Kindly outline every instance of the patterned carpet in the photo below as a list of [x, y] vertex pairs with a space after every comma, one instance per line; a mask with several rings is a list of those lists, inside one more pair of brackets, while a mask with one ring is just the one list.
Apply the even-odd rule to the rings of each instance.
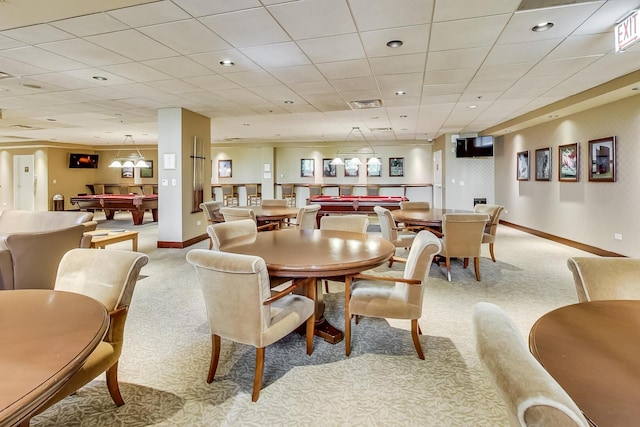
[[[461, 262], [453, 262], [451, 282], [447, 282], [443, 267], [433, 265], [425, 295], [424, 312], [420, 322], [424, 334], [421, 338], [426, 360], [419, 361], [411, 340], [408, 321], [365, 318], [353, 330], [352, 355], [345, 358], [343, 342], [333, 346], [316, 337], [312, 356], [305, 355], [304, 337], [295, 333], [267, 348], [263, 384], [259, 401], [253, 404], [250, 399], [256, 351], [251, 347], [223, 340], [218, 374], [212, 385], [205, 382], [210, 355], [210, 340], [204, 306], [194, 269], [184, 261], [186, 253], [193, 248], [208, 248], [208, 240], [183, 250], [156, 248], [157, 227], [147, 222], [136, 229], [140, 232], [139, 250], [150, 255], [151, 262], [144, 267], [134, 295], [127, 324], [125, 347], [120, 362], [120, 385], [126, 404], [118, 409], [112, 402], [102, 376], [32, 420], [31, 426], [231, 426], [240, 425], [299, 426], [507, 426], [507, 420], [502, 402], [487, 378], [475, 354], [470, 319], [472, 305], [481, 300], [499, 304], [516, 322], [525, 337], [536, 318], [555, 308], [577, 301], [566, 259], [571, 256], [589, 256], [584, 252], [535, 237], [504, 226], [499, 227], [496, 248], [497, 263], [491, 262], [485, 247], [481, 263], [482, 282], [476, 282], [472, 268], [463, 269]], [[338, 328], [343, 328], [343, 289], [340, 283], [331, 283], [331, 293], [325, 295], [327, 319]], [[112, 221], [100, 221], [100, 228], [132, 228], [128, 216], [118, 216]], [[395, 264], [391, 273], [383, 265], [376, 271], [397, 275], [404, 266]], [[107, 249], [130, 249], [130, 242], [122, 242]]]

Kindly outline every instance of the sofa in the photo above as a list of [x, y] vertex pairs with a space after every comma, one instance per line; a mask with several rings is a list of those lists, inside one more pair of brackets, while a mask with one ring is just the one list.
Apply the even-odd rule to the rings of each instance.
[[21, 289], [53, 289], [58, 265], [62, 257], [68, 250], [79, 247], [90, 247], [91, 236], [84, 236], [84, 232], [95, 230], [97, 222], [93, 220], [93, 212], [82, 212], [6, 210], [0, 212], [0, 290]]

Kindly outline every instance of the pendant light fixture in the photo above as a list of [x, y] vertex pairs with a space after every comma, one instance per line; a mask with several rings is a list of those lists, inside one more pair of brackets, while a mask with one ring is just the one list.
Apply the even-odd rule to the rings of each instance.
[[366, 154], [367, 155], [372, 155], [366, 163], [367, 164], [381, 164], [380, 160], [377, 154], [362, 132], [359, 127], [353, 127], [344, 142], [347, 143], [354, 132], [354, 131], [358, 131], [362, 137], [366, 144], [365, 150], [370, 150], [370, 152], [359, 152], [361, 151], [350, 152], [338, 151], [335, 156], [330, 163], [332, 165], [344, 165], [345, 163], [342, 156], [346, 157], [353, 156], [350, 161], [351, 165], [359, 166], [363, 163], [358, 156]]
[[[115, 168], [131, 167], [138, 168], [148, 168], [149, 164], [146, 162], [144, 157], [136, 146], [131, 134], [125, 135], [125, 136], [125, 138], [122, 147], [118, 151], [116, 157], [109, 166]], [[135, 151], [128, 156], [122, 156], [121, 153], [124, 149], [125, 153], [127, 150], [126, 143], [130, 143]]]

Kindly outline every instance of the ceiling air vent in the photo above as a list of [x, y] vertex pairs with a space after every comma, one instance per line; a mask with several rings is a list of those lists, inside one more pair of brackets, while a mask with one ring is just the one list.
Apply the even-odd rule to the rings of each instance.
[[373, 132], [387, 132], [392, 131], [392, 128], [390, 127], [383, 127], [379, 128], [370, 128], [370, 131]]
[[360, 100], [348, 102], [353, 109], [359, 109], [378, 108], [382, 107], [382, 101], [379, 99], [373, 99], [371, 100]]
[[526, 10], [530, 10], [563, 6], [571, 5], [575, 4], [590, 3], [597, 1], [595, 0], [522, 0], [517, 10], [520, 11]]
[[16, 128], [32, 130], [39, 130], [43, 129], [43, 128], [27, 125], [16, 124], [11, 126], [12, 128]]

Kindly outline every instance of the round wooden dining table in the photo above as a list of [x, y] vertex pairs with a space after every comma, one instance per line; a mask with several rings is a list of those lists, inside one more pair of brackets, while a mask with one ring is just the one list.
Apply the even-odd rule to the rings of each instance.
[[637, 426], [640, 420], [640, 300], [611, 300], [586, 302], [562, 307], [543, 315], [532, 327], [529, 338], [530, 351], [543, 366], [565, 390], [590, 421], [597, 426]]
[[443, 215], [449, 213], [471, 213], [471, 211], [452, 209], [435, 209], [399, 209], [391, 211], [393, 217], [396, 222], [401, 222], [407, 225], [411, 225], [428, 227], [441, 228]]
[[290, 207], [268, 206], [249, 206], [245, 207], [254, 211], [258, 225], [262, 225], [271, 222], [281, 222], [287, 219], [294, 218], [297, 216], [298, 210], [297, 208]]
[[343, 340], [343, 333], [328, 323], [324, 317], [324, 302], [322, 297], [321, 278], [356, 274], [368, 269], [376, 267], [386, 262], [393, 256], [395, 249], [392, 243], [377, 236], [342, 231], [284, 229], [257, 233], [255, 237], [248, 240], [244, 238], [228, 242], [221, 250], [229, 252], [259, 256], [265, 260], [270, 275], [275, 277], [294, 278], [316, 278], [316, 334], [332, 344]]
[[103, 338], [109, 325], [109, 316], [103, 304], [89, 297], [80, 294], [50, 290], [35, 289], [31, 290], [10, 290], [0, 291], [0, 425], [14, 426], [28, 419], [77, 371]]

